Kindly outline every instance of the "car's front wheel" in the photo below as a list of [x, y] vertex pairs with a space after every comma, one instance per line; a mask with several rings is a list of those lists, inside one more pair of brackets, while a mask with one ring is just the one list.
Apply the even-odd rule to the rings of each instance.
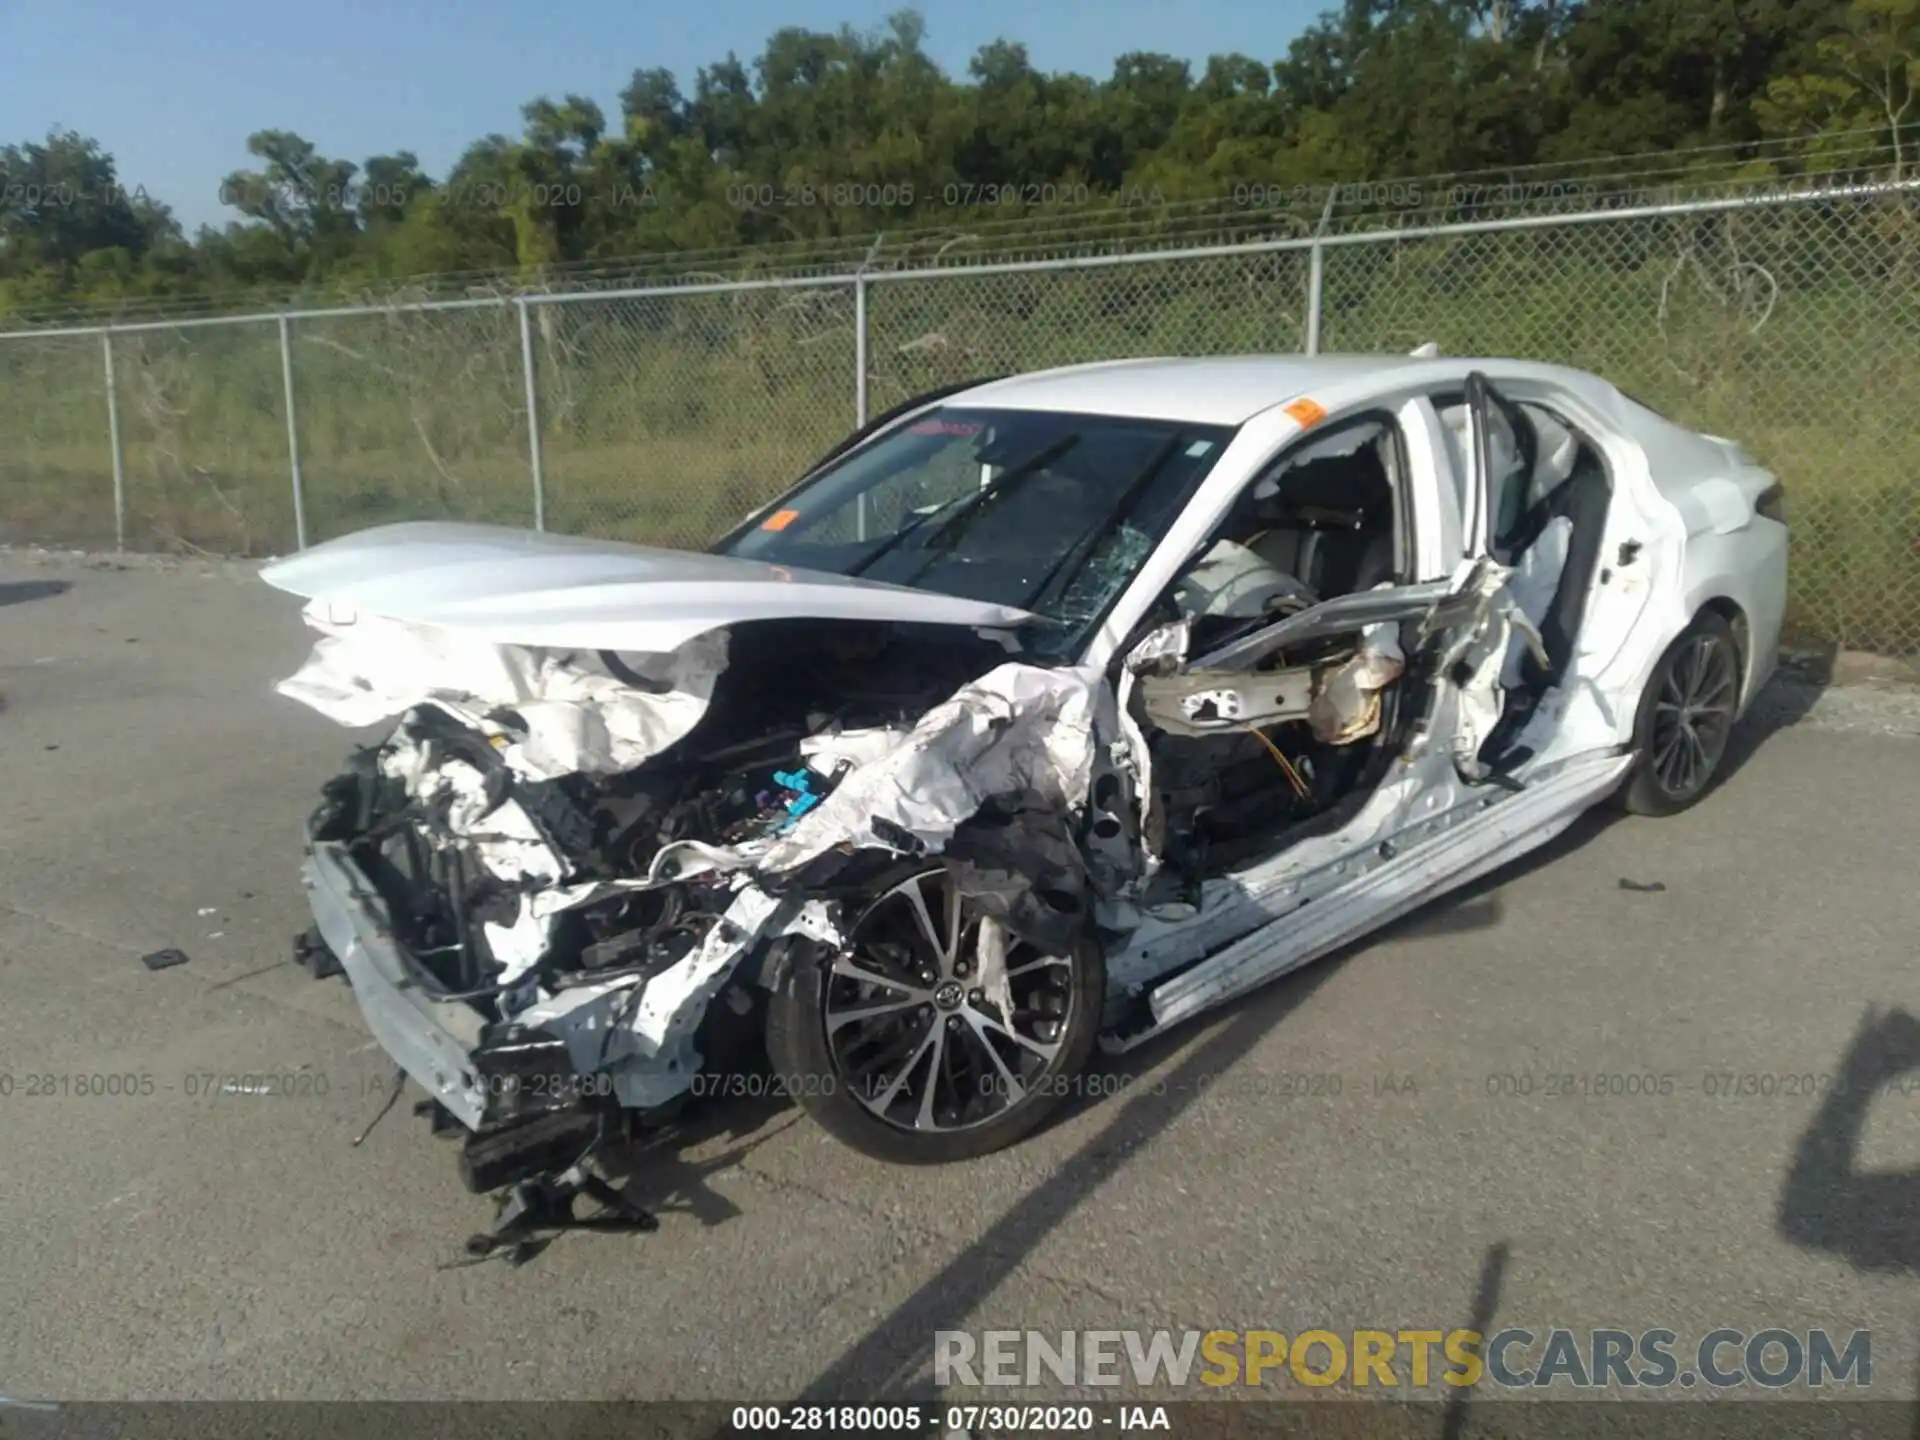
[[1053, 955], [1018, 939], [963, 896], [947, 869], [922, 862], [884, 877], [848, 932], [843, 950], [816, 947], [789, 962], [776, 984], [768, 1014], [767, 1047], [775, 1073], [789, 1078], [794, 1098], [832, 1135], [865, 1154], [897, 1163], [940, 1163], [979, 1156], [1012, 1144], [1035, 1129], [1068, 1094], [1095, 1044], [1104, 996], [1104, 965], [1098, 945], [1089, 937]]
[[1738, 707], [1742, 669], [1736, 636], [1726, 619], [1711, 611], [1702, 613], [1673, 643], [1657, 665], [1641, 701], [1636, 730], [1637, 762], [1620, 797], [1628, 812], [1650, 816], [1670, 816], [1686, 809], [1702, 798], [1718, 774], [1725, 756]]

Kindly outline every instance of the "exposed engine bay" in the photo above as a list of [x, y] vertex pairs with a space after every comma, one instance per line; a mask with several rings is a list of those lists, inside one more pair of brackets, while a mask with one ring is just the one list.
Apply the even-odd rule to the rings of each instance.
[[[313, 839], [347, 842], [381, 886], [402, 939], [447, 994], [467, 996], [499, 1018], [519, 995], [656, 975], [688, 957], [708, 935], [736, 895], [736, 868], [714, 850], [751, 854], [792, 833], [855, 766], [897, 743], [932, 706], [1006, 657], [1000, 646], [968, 636], [911, 637], [875, 624], [772, 623], [738, 630], [703, 716], [686, 735], [629, 771], [536, 778], [514, 770], [503, 752], [530, 739], [527, 721], [510, 706], [492, 710], [479, 730], [438, 705], [414, 708], [384, 744], [364, 750], [330, 786], [312, 825]], [[666, 689], [610, 653], [588, 661], [644, 693]]]

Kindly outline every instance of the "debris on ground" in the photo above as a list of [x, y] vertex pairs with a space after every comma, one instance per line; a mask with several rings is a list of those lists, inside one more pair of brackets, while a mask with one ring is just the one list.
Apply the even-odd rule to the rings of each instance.
[[1622, 876], [1618, 882], [1618, 886], [1622, 890], [1641, 893], [1661, 893], [1666, 891], [1667, 887], [1664, 882], [1655, 881], [1649, 882], [1636, 881]]
[[183, 951], [176, 948], [168, 948], [149, 953], [141, 957], [142, 964], [151, 971], [156, 971], [187, 963], [190, 957]]
[[344, 974], [344, 969], [328, 947], [317, 927], [311, 927], [294, 938], [293, 949], [295, 962], [307, 971], [316, 980]]

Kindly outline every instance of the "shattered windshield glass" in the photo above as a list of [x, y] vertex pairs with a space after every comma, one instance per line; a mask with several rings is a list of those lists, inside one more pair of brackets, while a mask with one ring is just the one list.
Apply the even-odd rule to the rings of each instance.
[[1069, 654], [1139, 569], [1231, 438], [1233, 428], [1049, 412], [942, 407], [835, 462], [749, 529], [720, 544], [719, 552], [1026, 608], [1052, 622], [1030, 637], [1031, 648], [1047, 654]]

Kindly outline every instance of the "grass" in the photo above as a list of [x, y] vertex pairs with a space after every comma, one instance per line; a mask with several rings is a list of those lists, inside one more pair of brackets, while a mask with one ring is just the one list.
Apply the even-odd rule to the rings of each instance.
[[[1790, 628], [1803, 639], [1894, 654], [1920, 651], [1920, 251], [1904, 211], [1836, 216], [1809, 208], [1727, 219], [1620, 223], [1329, 249], [1324, 272], [1323, 349], [1402, 352], [1431, 339], [1451, 354], [1519, 354], [1592, 368], [1686, 424], [1736, 438], [1787, 482], [1793, 535]], [[548, 527], [668, 545], [697, 545], [781, 487], [852, 425], [854, 354], [851, 292], [844, 288], [574, 303], [533, 312]], [[525, 397], [516, 314], [482, 310], [295, 322], [296, 404], [309, 541], [405, 517], [532, 523]], [[1071, 272], [876, 282], [869, 291], [870, 404], [874, 411], [943, 381], [1114, 356], [1299, 349], [1307, 288], [1302, 255], [1204, 258]], [[128, 545], [267, 554], [295, 544], [278, 336], [272, 323], [116, 336]], [[114, 539], [113, 491], [99, 338], [0, 341], [0, 538], [94, 545]]]

